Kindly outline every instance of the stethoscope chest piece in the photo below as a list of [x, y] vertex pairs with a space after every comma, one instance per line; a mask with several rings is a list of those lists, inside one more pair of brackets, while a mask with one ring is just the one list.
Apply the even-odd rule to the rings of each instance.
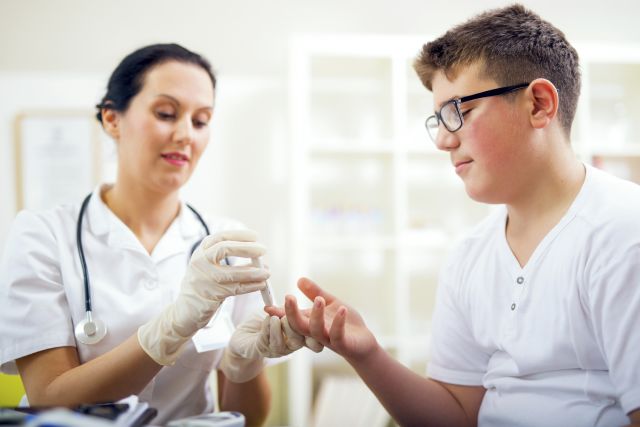
[[87, 311], [85, 319], [84, 319], [77, 324], [74, 331], [76, 339], [82, 343], [90, 345], [98, 343], [100, 341], [106, 336], [107, 330], [105, 323], [98, 319], [93, 319], [92, 316], [91, 311]]

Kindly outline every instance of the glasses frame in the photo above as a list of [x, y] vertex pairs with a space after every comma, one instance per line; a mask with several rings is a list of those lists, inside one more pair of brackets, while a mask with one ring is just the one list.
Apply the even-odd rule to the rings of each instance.
[[[530, 83], [519, 83], [519, 84], [502, 87], [497, 88], [462, 97], [458, 98], [454, 98], [444, 103], [441, 107], [439, 111], [435, 111], [433, 115], [429, 116], [425, 121], [425, 126], [431, 139], [435, 142], [437, 137], [437, 132], [433, 136], [430, 130], [429, 123], [435, 118], [437, 125], [437, 129], [441, 123], [449, 132], [455, 132], [461, 129], [464, 123], [462, 112], [460, 110], [460, 106], [462, 103], [482, 98], [507, 94], [528, 87]], [[448, 124], [442, 119], [442, 110], [451, 104], [454, 105], [460, 124], [455, 128], [450, 128]]]

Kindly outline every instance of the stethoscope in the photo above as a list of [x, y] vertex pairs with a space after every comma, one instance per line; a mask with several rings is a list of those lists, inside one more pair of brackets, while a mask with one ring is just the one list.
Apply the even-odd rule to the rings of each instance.
[[[74, 333], [77, 340], [84, 344], [96, 344], [104, 338], [107, 332], [107, 328], [105, 323], [99, 319], [94, 317], [92, 311], [92, 306], [89, 279], [89, 275], [87, 267], [82, 242], [82, 226], [83, 216], [92, 194], [88, 194], [82, 203], [78, 217], [76, 235], [78, 252], [82, 269], [84, 281], [85, 308], [86, 314], [85, 318], [76, 325]], [[189, 204], [185, 205], [194, 213], [206, 232], [205, 236], [210, 234], [207, 224], [199, 213], [191, 206]], [[202, 240], [202, 238], [191, 247], [190, 255], [191, 256]]]

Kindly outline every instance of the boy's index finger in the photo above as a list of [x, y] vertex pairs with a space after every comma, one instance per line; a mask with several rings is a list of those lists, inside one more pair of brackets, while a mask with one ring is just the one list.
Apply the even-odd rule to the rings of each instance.
[[314, 301], [316, 297], [320, 296], [324, 298], [326, 304], [332, 303], [336, 298], [331, 294], [323, 289], [309, 278], [303, 277], [298, 280], [298, 287], [302, 292], [306, 296], [312, 301]]
[[264, 311], [271, 316], [276, 316], [279, 318], [281, 318], [285, 316], [285, 312], [284, 308], [280, 307], [278, 307], [271, 305], [273, 306], [264, 306]]

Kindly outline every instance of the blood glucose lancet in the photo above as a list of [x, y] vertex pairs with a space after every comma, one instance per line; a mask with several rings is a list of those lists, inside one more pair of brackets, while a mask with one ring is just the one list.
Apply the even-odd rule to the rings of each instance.
[[[271, 289], [270, 284], [268, 280], [266, 280], [266, 286], [261, 292], [262, 298], [265, 306], [271, 306], [274, 304]], [[252, 258], [252, 265], [255, 267], [262, 268], [263, 264], [260, 258]]]

